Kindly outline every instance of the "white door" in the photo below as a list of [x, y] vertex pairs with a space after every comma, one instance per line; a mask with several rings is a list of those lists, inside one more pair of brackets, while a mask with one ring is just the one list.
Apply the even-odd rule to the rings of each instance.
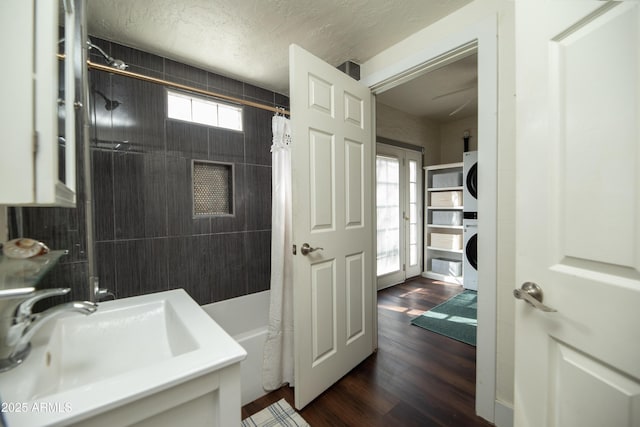
[[420, 174], [422, 158], [419, 152], [379, 143], [377, 144], [376, 167], [376, 230], [377, 242], [376, 246], [377, 280], [378, 290], [403, 282], [406, 278], [419, 275], [421, 271], [420, 249], [421, 223], [422, 216], [420, 199], [422, 183]]
[[543, 303], [557, 311], [548, 314], [522, 301], [516, 301], [515, 422], [516, 427], [558, 426], [563, 427], [640, 426], [640, 8], [639, 2], [524, 0], [516, 2], [517, 134], [517, 287], [524, 282], [535, 282], [544, 292]]
[[[372, 96], [368, 88], [295, 45], [290, 45], [290, 74], [292, 142], [293, 241], [297, 248], [294, 263], [295, 407], [301, 409], [373, 352], [375, 272], [373, 209], [373, 177], [374, 150], [372, 138]], [[305, 244], [314, 250], [305, 255]]]

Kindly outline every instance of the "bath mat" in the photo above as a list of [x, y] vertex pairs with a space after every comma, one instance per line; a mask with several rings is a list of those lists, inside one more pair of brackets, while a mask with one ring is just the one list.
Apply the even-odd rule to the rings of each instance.
[[461, 293], [417, 317], [411, 321], [412, 324], [451, 338], [471, 345], [476, 346], [477, 319], [477, 291], [466, 290]]
[[285, 398], [275, 403], [255, 414], [247, 418], [242, 421], [242, 427], [305, 427], [310, 425], [286, 402]]

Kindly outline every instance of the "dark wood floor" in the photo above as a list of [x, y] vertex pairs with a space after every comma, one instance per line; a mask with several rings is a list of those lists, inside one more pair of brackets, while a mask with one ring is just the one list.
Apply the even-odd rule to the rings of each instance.
[[[417, 278], [378, 292], [379, 350], [360, 364], [328, 390], [299, 412], [312, 427], [331, 426], [440, 426], [455, 427], [492, 425], [475, 415], [475, 347], [442, 336], [410, 324], [410, 319], [444, 301], [463, 290], [461, 286], [433, 282], [423, 278]], [[282, 398], [286, 399], [293, 408], [293, 389], [284, 387], [242, 407], [242, 418], [253, 414]]]

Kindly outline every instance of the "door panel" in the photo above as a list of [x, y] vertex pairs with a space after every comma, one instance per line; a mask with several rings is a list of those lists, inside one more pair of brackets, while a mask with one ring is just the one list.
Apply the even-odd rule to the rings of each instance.
[[360, 253], [348, 256], [347, 255], [346, 262], [347, 316], [347, 345], [356, 340], [365, 332], [365, 322], [366, 308], [365, 304], [367, 304], [366, 295], [365, 271], [364, 254]]
[[313, 360], [314, 365], [321, 363], [324, 359], [332, 356], [337, 350], [337, 342], [336, 327], [337, 325], [335, 300], [336, 296], [336, 284], [335, 259], [315, 264], [311, 266], [311, 277], [312, 299], [311, 303], [312, 311]]
[[[590, 16], [582, 19], [567, 32], [554, 37], [550, 62], [552, 84], [551, 91], [552, 107], [558, 110], [557, 127], [560, 152], [575, 154], [562, 156], [562, 168], [565, 172], [564, 184], [560, 189], [563, 206], [564, 256], [580, 259], [638, 268], [636, 236], [628, 231], [637, 229], [639, 217], [637, 207], [628, 203], [630, 196], [639, 192], [637, 175], [638, 157], [629, 154], [637, 152], [638, 115], [638, 87], [621, 84], [593, 84], [594, 81], [623, 82], [633, 83], [638, 81], [639, 55], [636, 44], [626, 42], [637, 38], [638, 24], [635, 8], [617, 7], [594, 19]], [[601, 218], [616, 219], [604, 227], [592, 227]], [[584, 122], [587, 117], [594, 118], [594, 122]], [[597, 176], [606, 169], [606, 176]], [[583, 233], [589, 227], [592, 233]], [[629, 209], [619, 209], [627, 204]], [[616, 126], [605, 125], [614, 122]]]
[[362, 129], [364, 125], [364, 101], [356, 96], [346, 91], [344, 93], [344, 117], [345, 121]]
[[311, 203], [312, 230], [316, 232], [331, 230], [335, 230], [334, 193], [335, 160], [334, 135], [312, 129], [309, 131], [310, 159], [309, 163], [311, 180], [309, 191]]
[[640, 426], [640, 334], [637, 327], [640, 295], [640, 129], [640, 5], [636, 2], [556, 1], [525, 0], [516, 4], [517, 104], [518, 183], [517, 188], [517, 276], [519, 284], [528, 281], [537, 282], [544, 291], [543, 303], [556, 309], [558, 313], [544, 313], [523, 302], [516, 302], [516, 355], [515, 426]]
[[[374, 256], [372, 211], [373, 205], [373, 164], [371, 95], [369, 89], [295, 45], [290, 46], [290, 79], [292, 123], [293, 239], [298, 249], [293, 261], [295, 360], [295, 405], [299, 410], [372, 353], [374, 340]], [[304, 242], [317, 249], [305, 255], [300, 251]]]
[[[557, 385], [551, 389], [550, 401], [563, 403], [552, 406], [551, 421], [553, 425], [562, 426], [635, 426], [634, 421], [640, 420], [640, 385], [604, 363], [555, 340], [551, 345], [550, 371], [557, 377]], [[586, 405], [585, 402], [599, 402], [599, 405]]]
[[310, 72], [308, 75], [308, 86], [309, 92], [308, 101], [309, 99], [308, 107], [331, 117], [334, 117], [334, 88], [332, 84], [315, 75]]
[[363, 185], [366, 178], [364, 175], [364, 145], [360, 142], [345, 139], [345, 165], [346, 169], [345, 174], [346, 179], [345, 183], [346, 213], [346, 228], [363, 227], [364, 209], [363, 200], [364, 190]]

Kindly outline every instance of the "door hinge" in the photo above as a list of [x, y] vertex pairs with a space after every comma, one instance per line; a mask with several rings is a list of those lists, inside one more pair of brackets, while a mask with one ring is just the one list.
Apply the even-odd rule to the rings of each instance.
[[406, 271], [406, 264], [403, 264], [402, 271]]
[[33, 133], [32, 147], [32, 151], [34, 155], [34, 157], [37, 153], [39, 148], [39, 135], [37, 131]]

